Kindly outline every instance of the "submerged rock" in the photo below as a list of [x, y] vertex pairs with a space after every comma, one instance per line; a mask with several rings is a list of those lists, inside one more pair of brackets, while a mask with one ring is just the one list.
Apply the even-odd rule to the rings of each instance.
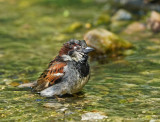
[[131, 12], [130, 14], [128, 11], [127, 11], [123, 9], [119, 9], [121, 10], [118, 10], [112, 18], [112, 20], [131, 20], [132, 18]]
[[103, 115], [99, 114], [101, 113], [91, 112], [87, 112], [89, 113], [82, 114], [81, 118], [82, 117], [81, 121], [82, 120], [96, 120], [108, 118], [107, 116]]
[[84, 38], [89, 46], [93, 47], [95, 49], [94, 53], [102, 54], [106, 54], [118, 52], [119, 50], [131, 48], [132, 46], [133, 45], [129, 42], [121, 38], [115, 34], [107, 30], [103, 29], [96, 29], [92, 30], [85, 34]]
[[149, 19], [148, 20], [147, 25], [148, 29], [150, 29], [154, 32], [160, 32], [160, 13], [156, 12], [157, 11], [152, 11]]
[[139, 22], [134, 22], [128, 26], [127, 27], [124, 31], [125, 33], [130, 34], [137, 32], [140, 32], [145, 30], [146, 28], [144, 24]]

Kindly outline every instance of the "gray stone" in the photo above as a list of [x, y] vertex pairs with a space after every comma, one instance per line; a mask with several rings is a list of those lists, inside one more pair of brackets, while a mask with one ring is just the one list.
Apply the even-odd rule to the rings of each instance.
[[112, 20], [131, 20], [132, 18], [131, 12], [130, 14], [128, 11], [127, 11], [123, 9], [119, 9], [121, 10], [118, 10], [112, 18]]

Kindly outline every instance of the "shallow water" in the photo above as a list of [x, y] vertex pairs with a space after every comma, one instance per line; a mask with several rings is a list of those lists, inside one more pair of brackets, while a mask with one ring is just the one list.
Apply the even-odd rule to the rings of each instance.
[[94, 21], [95, 17], [101, 12], [101, 5], [93, 6], [87, 2], [85, 6], [78, 7], [78, 5], [74, 5], [63, 7], [61, 4], [57, 5], [43, 2], [38, 2], [35, 0], [34, 2], [21, 0], [15, 0], [7, 1], [1, 0], [0, 3], [0, 78], [0, 115], [1, 121], [81, 121], [81, 115], [88, 112], [98, 112], [104, 115], [108, 116], [108, 118], [102, 121], [126, 121], [130, 120], [141, 121], [149, 121], [151, 120], [160, 121], [160, 54], [160, 34], [154, 35], [147, 31], [142, 33], [129, 35], [119, 34], [125, 39], [133, 43], [135, 47], [131, 50], [132, 54], [122, 58], [102, 64], [95, 61], [90, 61], [91, 69], [91, 79], [77, 98], [69, 96], [65, 98], [65, 102], [59, 102], [55, 99], [44, 98], [31, 92], [31, 89], [22, 89], [14, 87], [22, 83], [32, 82], [37, 79], [44, 69], [46, 68], [49, 61], [53, 59], [64, 42], [71, 38], [83, 39], [84, 33], [89, 30], [84, 27], [71, 33], [64, 33], [65, 28], [70, 24], [76, 21], [85, 24]]

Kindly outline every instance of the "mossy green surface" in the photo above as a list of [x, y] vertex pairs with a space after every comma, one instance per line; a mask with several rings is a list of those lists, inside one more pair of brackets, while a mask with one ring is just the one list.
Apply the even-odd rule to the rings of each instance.
[[[88, 0], [82, 6], [82, 1], [78, 0], [78, 4], [74, 2], [70, 5], [68, 1], [63, 3], [47, 0], [35, 0], [31, 1], [21, 0], [0, 0], [0, 121], [77, 121], [81, 121], [81, 115], [87, 112], [97, 111], [104, 114], [109, 117], [105, 121], [126, 121], [130, 120], [141, 121], [160, 121], [160, 42], [160, 34], [153, 35], [153, 33], [145, 32], [129, 35], [119, 35], [123, 38], [132, 42], [135, 48], [133, 49], [134, 53], [121, 59], [109, 63], [101, 64], [95, 61], [91, 61], [91, 78], [87, 85], [83, 88], [83, 94], [79, 95], [78, 98], [72, 97], [65, 97], [66, 101], [64, 102], [60, 102], [60, 107], [43, 107], [47, 103], [58, 103], [56, 99], [50, 99], [39, 96], [39, 94], [32, 93], [30, 88], [21, 89], [13, 86], [23, 83], [31, 82], [37, 79], [42, 72], [47, 66], [47, 65], [56, 55], [63, 43], [72, 38], [83, 39], [83, 35], [88, 31], [85, 27], [68, 34], [64, 33], [64, 29], [74, 22], [91, 23], [94, 21], [94, 16], [100, 14], [100, 9], [102, 5], [95, 6]], [[70, 13], [68, 15], [64, 14], [66, 10]]]

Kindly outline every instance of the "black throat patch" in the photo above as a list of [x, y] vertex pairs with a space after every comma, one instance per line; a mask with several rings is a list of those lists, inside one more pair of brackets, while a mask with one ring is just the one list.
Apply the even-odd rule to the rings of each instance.
[[85, 77], [88, 76], [89, 72], [89, 66], [88, 62], [76, 62], [76, 69], [77, 67], [79, 74], [80, 72], [81, 77]]

